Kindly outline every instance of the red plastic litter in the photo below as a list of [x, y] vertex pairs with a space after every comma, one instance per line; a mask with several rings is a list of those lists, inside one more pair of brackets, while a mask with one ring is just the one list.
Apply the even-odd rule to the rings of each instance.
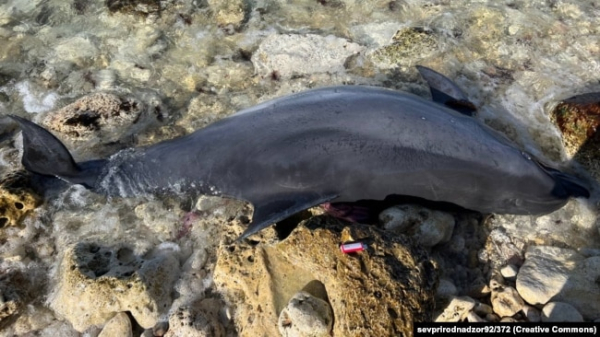
[[347, 254], [357, 252], [359, 252], [367, 249], [367, 245], [361, 242], [356, 242], [352, 243], [340, 244], [340, 249], [342, 253]]

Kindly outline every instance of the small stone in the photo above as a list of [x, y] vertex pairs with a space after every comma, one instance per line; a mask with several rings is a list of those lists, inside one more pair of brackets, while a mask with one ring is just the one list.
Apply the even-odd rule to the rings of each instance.
[[132, 337], [133, 335], [131, 322], [127, 314], [123, 312], [116, 315], [110, 320], [105, 325], [98, 337]]
[[498, 315], [491, 313], [493, 314], [487, 314], [485, 318], [487, 320], [485, 321], [494, 322], [498, 322], [500, 321], [500, 317]]
[[438, 244], [447, 242], [451, 239], [455, 224], [455, 218], [447, 212], [435, 211], [416, 205], [400, 205], [384, 210], [379, 217], [384, 229], [414, 237], [417, 242], [426, 247], [432, 247]]
[[288, 304], [282, 311], [279, 317], [278, 324], [279, 330], [283, 337], [302, 336], [310, 336], [321, 337], [330, 336], [333, 323], [333, 313], [329, 304], [323, 300], [313, 296], [306, 292], [302, 291], [295, 294], [290, 300]]
[[502, 317], [500, 320], [500, 322], [505, 323], [513, 323], [518, 322], [515, 318], [509, 317]]
[[522, 311], [529, 322], [540, 322], [541, 320], [541, 315], [540, 311], [536, 308], [526, 304], [523, 307]]
[[475, 306], [473, 310], [475, 313], [481, 316], [483, 316], [494, 313], [492, 307], [486, 304], [478, 302]]
[[486, 284], [485, 280], [481, 278], [476, 278], [469, 287], [467, 291], [467, 293], [470, 297], [477, 298], [481, 298], [486, 296], [490, 294], [491, 290], [487, 284]]
[[471, 310], [475, 307], [476, 301], [469, 297], [454, 297], [441, 314], [436, 317], [435, 322], [456, 322], [463, 321]]
[[502, 276], [506, 279], [509, 280], [514, 280], [516, 277], [518, 273], [518, 267], [512, 264], [507, 264], [506, 266], [502, 267], [500, 271]]
[[500, 316], [504, 317], [512, 316], [523, 309], [524, 303], [515, 288], [510, 287], [506, 287], [501, 290], [492, 292], [491, 300], [494, 312]]
[[467, 322], [473, 323], [476, 322], [485, 322], [485, 320], [478, 315], [472, 311], [470, 312], [469, 312], [466, 318]]
[[600, 309], [600, 289], [596, 282], [600, 277], [600, 257], [594, 256], [586, 258], [574, 250], [547, 246], [532, 246], [527, 250], [525, 263], [521, 267], [517, 276], [516, 285], [517, 290], [524, 300], [533, 305], [547, 304], [550, 300], [572, 304], [587, 320], [596, 318]]
[[449, 299], [457, 295], [458, 292], [456, 286], [450, 280], [446, 279], [440, 279], [436, 295], [436, 297], [443, 299]]
[[542, 322], [584, 322], [582, 315], [578, 312], [576, 308], [569, 304], [561, 302], [551, 302], [546, 304], [542, 310]]

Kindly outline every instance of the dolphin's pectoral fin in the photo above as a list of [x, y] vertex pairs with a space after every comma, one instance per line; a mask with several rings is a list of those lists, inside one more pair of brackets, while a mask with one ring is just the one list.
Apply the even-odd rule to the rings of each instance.
[[296, 213], [326, 202], [330, 201], [338, 196], [337, 194], [324, 194], [303, 192], [305, 193], [299, 193], [269, 196], [260, 200], [250, 200], [254, 207], [254, 212], [252, 221], [248, 227], [238, 239], [238, 241], [258, 232], [263, 229]]
[[476, 113], [477, 109], [473, 103], [469, 101], [463, 91], [453, 82], [445, 76], [429, 68], [422, 66], [417, 66], [417, 68], [422, 77], [426, 80], [430, 88], [433, 101], [444, 105], [460, 113], [468, 116], [472, 116]]

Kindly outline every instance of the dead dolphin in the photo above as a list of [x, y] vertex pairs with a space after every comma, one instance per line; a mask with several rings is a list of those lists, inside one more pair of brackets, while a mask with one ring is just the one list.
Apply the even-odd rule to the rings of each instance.
[[326, 202], [347, 202], [367, 199], [380, 200], [390, 195], [403, 195], [450, 203], [484, 213], [541, 214], [552, 212], [565, 204], [569, 197], [589, 197], [589, 192], [576, 178], [544, 165], [522, 151], [500, 134], [471, 117], [474, 107], [450, 80], [428, 68], [419, 67], [431, 87], [436, 103], [410, 94], [375, 87], [343, 86], [316, 89], [268, 101], [216, 122], [189, 135], [142, 148], [124, 150], [107, 159], [77, 164], [63, 144], [45, 129], [25, 119], [13, 116], [23, 130], [23, 163], [26, 169], [39, 174], [55, 176], [75, 184], [83, 184], [99, 193], [123, 197], [162, 192], [216, 195], [246, 200], [254, 206], [253, 220], [242, 236], [244, 238], [295, 213]]

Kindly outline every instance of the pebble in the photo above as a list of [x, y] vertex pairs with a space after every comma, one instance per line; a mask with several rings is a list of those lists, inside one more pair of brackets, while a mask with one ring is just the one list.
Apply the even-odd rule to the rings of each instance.
[[327, 302], [304, 291], [300, 291], [293, 296], [286, 307], [284, 308], [279, 317], [278, 326], [280, 332], [284, 337], [307, 336], [322, 337], [330, 336], [333, 324], [333, 313], [331, 307]]
[[462, 321], [466, 318], [468, 314], [475, 306], [476, 302], [472, 298], [464, 296], [466, 297], [454, 297], [451, 301], [446, 307], [442, 313], [435, 318], [435, 322], [457, 322]]
[[469, 312], [466, 318], [467, 322], [473, 323], [474, 322], [484, 322], [486, 321], [474, 312], [472, 311], [470, 312]]
[[582, 315], [578, 312], [576, 308], [571, 305], [567, 303], [559, 302], [551, 302], [546, 304], [542, 310], [542, 322], [584, 322]]
[[600, 311], [600, 289], [596, 282], [600, 275], [600, 257], [596, 256], [586, 258], [575, 251], [570, 249], [545, 246], [532, 246], [527, 250], [525, 262], [520, 269], [516, 281], [516, 288], [523, 299], [533, 305], [544, 305], [551, 300], [568, 303], [575, 307], [587, 319], [595, 319]]
[[448, 299], [453, 297], [457, 295], [458, 292], [456, 287], [453, 283], [453, 282], [447, 279], [443, 278], [441, 279], [440, 279], [436, 295], [436, 297], [443, 299]]
[[492, 292], [491, 300], [494, 312], [502, 317], [514, 316], [517, 312], [521, 311], [524, 305], [524, 302], [516, 290], [512, 287], [505, 287], [501, 290]]
[[507, 265], [501, 268], [500, 272], [503, 277], [508, 280], [514, 280], [516, 277], [518, 273], [518, 267], [513, 264], [507, 264]]
[[493, 310], [491, 306], [483, 303], [477, 303], [475, 306], [473, 311], [479, 315], [482, 316], [483, 316], [494, 313], [493, 312]]
[[529, 322], [540, 322], [541, 320], [541, 315], [540, 311], [536, 308], [526, 304], [523, 307], [522, 311]]

